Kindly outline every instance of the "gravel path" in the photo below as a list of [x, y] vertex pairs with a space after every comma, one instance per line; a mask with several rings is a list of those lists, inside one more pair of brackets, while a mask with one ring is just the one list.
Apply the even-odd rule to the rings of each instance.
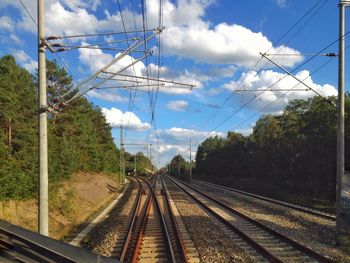
[[112, 253], [114, 248], [116, 244], [123, 236], [123, 232], [127, 226], [128, 218], [131, 214], [130, 212], [132, 208], [138, 191], [136, 182], [132, 181], [129, 186], [124, 195], [116, 207], [112, 209], [112, 210], [108, 218], [107, 218], [96, 227], [91, 232], [87, 238], [83, 242], [83, 246], [86, 247], [93, 252], [105, 256], [113, 256]]
[[318, 251], [322, 254], [331, 256], [337, 262], [350, 262], [350, 256], [344, 252], [336, 248], [334, 243], [335, 237], [335, 222], [327, 219], [322, 218], [299, 211], [288, 208], [262, 200], [258, 200], [228, 191], [222, 190], [198, 183], [197, 185], [203, 190], [210, 194], [215, 193], [215, 197], [219, 198], [231, 207], [248, 216], [255, 219], [281, 233], [286, 235], [300, 243], [305, 244], [314, 250]]
[[165, 181], [172, 197], [175, 202], [189, 235], [197, 249], [201, 262], [214, 262], [218, 263], [227, 262], [255, 262], [243, 250], [236, 246], [234, 242], [222, 229], [222, 225], [207, 215], [205, 211], [196, 204], [184, 193], [175, 186], [169, 179], [165, 179]]

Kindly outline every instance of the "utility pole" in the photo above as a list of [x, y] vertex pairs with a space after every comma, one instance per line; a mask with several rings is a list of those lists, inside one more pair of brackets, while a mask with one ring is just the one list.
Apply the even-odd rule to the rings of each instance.
[[134, 161], [134, 165], [135, 177], [137, 174], [137, 170], [136, 161], [137, 155], [135, 152]]
[[[152, 144], [149, 144], [149, 158], [151, 162], [151, 164], [153, 163], [152, 160]], [[153, 164], [152, 167], [152, 173], [154, 171], [153, 166]]]
[[180, 153], [178, 156], [178, 176], [180, 179]]
[[344, 140], [345, 128], [344, 124], [345, 116], [344, 80], [345, 64], [345, 40], [344, 36], [345, 30], [345, 7], [350, 5], [350, 0], [340, 0], [339, 9], [339, 59], [338, 92], [338, 116], [337, 139], [337, 196], [336, 219], [336, 228], [337, 236], [336, 240], [337, 244], [341, 244], [344, 237], [350, 233], [350, 210], [349, 206], [350, 198], [350, 179], [345, 173], [344, 148]]
[[125, 170], [124, 165], [124, 151], [123, 134], [123, 127], [121, 124], [120, 129], [120, 183], [124, 182], [124, 174]]
[[191, 185], [192, 179], [192, 142], [190, 138], [190, 165], [189, 178], [189, 182]]
[[47, 108], [46, 73], [46, 57], [45, 52], [46, 48], [45, 33], [45, 9], [44, 0], [38, 0], [38, 62], [39, 98], [38, 102], [39, 120], [39, 202], [38, 225], [38, 230], [40, 234], [47, 236], [49, 235], [48, 226], [48, 156], [47, 133]]

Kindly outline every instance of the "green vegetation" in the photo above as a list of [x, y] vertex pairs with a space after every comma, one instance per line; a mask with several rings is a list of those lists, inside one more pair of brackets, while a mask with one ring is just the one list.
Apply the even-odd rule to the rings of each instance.
[[[190, 169], [190, 162], [185, 160], [180, 154], [173, 157], [173, 158], [168, 166], [169, 168], [169, 173], [170, 175], [178, 177], [183, 180], [187, 180], [188, 177], [189, 179]], [[192, 168], [196, 166], [193, 163], [192, 162]], [[192, 169], [192, 173], [194, 170], [195, 169]]]
[[[336, 167], [336, 143], [337, 109], [319, 97], [314, 97], [313, 99], [292, 101], [280, 116], [263, 116], [257, 121], [252, 134], [248, 136], [229, 131], [226, 138], [213, 137], [206, 140], [199, 146], [196, 158], [196, 178], [217, 182], [248, 190], [276, 196], [299, 195], [308, 197], [312, 199], [327, 200], [331, 202], [335, 201]], [[346, 170], [350, 170], [350, 122], [349, 118], [350, 102], [350, 95], [346, 94]], [[335, 98], [330, 98], [335, 102]]]
[[[38, 174], [37, 159], [38, 153], [37, 146], [38, 142], [37, 128], [38, 124], [37, 107], [37, 77], [32, 75], [24, 69], [17, 65], [13, 56], [8, 55], [0, 58], [0, 200], [19, 199], [25, 199], [36, 196], [37, 190], [37, 178]], [[92, 104], [84, 96], [73, 101], [59, 114], [49, 114], [48, 133], [49, 155], [49, 180], [51, 189], [64, 180], [69, 178], [71, 174], [78, 171], [115, 173], [119, 172], [119, 151], [113, 141], [111, 133], [111, 127], [107, 123], [99, 107]], [[47, 61], [48, 103], [73, 87], [72, 77], [54, 61]]]
[[[148, 174], [155, 169], [149, 158], [148, 158], [141, 152], [139, 152], [134, 155], [126, 154], [126, 161], [127, 159], [126, 166], [126, 173], [129, 174], [134, 174], [135, 170], [135, 162], [136, 164], [136, 174], [139, 175], [146, 175]], [[136, 158], [136, 163], [135, 161]]]

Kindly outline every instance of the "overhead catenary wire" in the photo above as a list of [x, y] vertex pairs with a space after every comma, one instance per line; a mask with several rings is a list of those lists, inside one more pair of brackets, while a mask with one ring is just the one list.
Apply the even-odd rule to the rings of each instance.
[[[271, 47], [264, 53], [267, 53], [276, 45], [280, 42], [305, 18], [324, 0], [319, 0], [288, 29], [278, 40], [271, 45]], [[235, 94], [235, 90], [233, 90], [230, 94], [220, 106], [215, 111], [209, 118], [200, 128], [201, 131], [216, 115], [226, 104], [233, 96]], [[325, 4], [328, 0], [326, 0], [313, 14], [310, 19], [307, 20], [296, 32], [287, 42], [288, 44], [296, 35], [296, 33], [298, 33]], [[257, 62], [256, 62], [252, 65], [248, 71], [248, 73], [254, 70], [261, 61], [263, 57], [260, 57]], [[237, 89], [240, 89], [246, 79], [248, 75], [247, 73], [244, 78], [240, 83]], [[267, 65], [265, 63], [265, 65], [263, 67]]]
[[[83, 34], [60, 36], [54, 36], [54, 35], [46, 37], [47, 40], [67, 39], [70, 38], [80, 38], [91, 37], [109, 35], [113, 35], [128, 34], [139, 33], [143, 32], [143, 28], [142, 30], [127, 31], [121, 32], [106, 32], [87, 34]], [[146, 32], [151, 32], [157, 30], [155, 29], [145, 29]]]
[[[302, 66], [309, 62], [317, 56], [333, 45], [340, 40], [339, 39], [339, 38], [332, 42], [324, 48], [317, 53], [316, 53], [310, 58], [306, 61], [300, 65], [291, 72], [293, 72], [300, 68]], [[212, 128], [209, 132], [208, 131], [206, 136], [204, 136], [198, 140], [195, 144], [198, 144], [199, 146], [200, 141], [201, 141], [209, 136], [214, 131], [234, 115], [238, 112], [236, 110], [234, 113], [229, 116], [223, 121], [213, 129]], [[238, 111], [240, 111], [242, 109], [257, 98], [257, 97], [261, 95], [263, 93], [259, 93], [261, 94], [256, 95], [246, 103], [239, 108]], [[283, 77], [266, 89], [264, 90], [267, 91], [271, 90], [272, 89], [270, 88], [283, 79]], [[337, 56], [332, 55], [335, 53], [329, 53], [327, 54], [331, 54], [332, 59]], [[345, 33], [343, 37], [347, 36], [350, 32], [349, 30], [347, 33]], [[284, 97], [282, 95], [275, 100], [276, 102], [280, 97]], [[328, 61], [324, 64], [326, 65], [331, 61]], [[254, 114], [254, 116], [260, 113], [258, 112]], [[284, 77], [288, 76], [289, 75], [285, 75]], [[287, 93], [289, 92], [291, 91], [287, 91]], [[187, 149], [185, 152], [188, 151]], [[321, 69], [323, 67], [322, 65]], [[309, 78], [311, 76], [310, 74]], [[233, 93], [235, 91], [234, 89]], [[317, 72], [319, 69], [316, 71]]]
[[[264, 92], [269, 90], [278, 83], [284, 79], [288, 76], [290, 75], [286, 74], [284, 76], [280, 78], [275, 82], [268, 87], [264, 89], [262, 89], [260, 93], [254, 96], [245, 103], [242, 105], [235, 111], [227, 117], [221, 122], [215, 128], [210, 131], [211, 132], [215, 130], [223, 124], [230, 119], [258, 97], [262, 95]], [[312, 57], [291, 71], [292, 74], [294, 72], [309, 62], [317, 56], [317, 54], [324, 52], [327, 49], [333, 45], [338, 41], [339, 41], [339, 37], [338, 39], [332, 42], [324, 48], [318, 52]], [[344, 37], [350, 33], [350, 31], [349, 31], [342, 37]]]

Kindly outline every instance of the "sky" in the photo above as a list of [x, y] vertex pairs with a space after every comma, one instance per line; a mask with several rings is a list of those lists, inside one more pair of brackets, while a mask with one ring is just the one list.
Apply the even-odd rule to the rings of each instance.
[[[88, 91], [84, 96], [101, 109], [112, 129], [112, 134], [118, 147], [120, 142], [120, 126], [123, 126], [123, 134], [126, 151], [133, 153], [141, 151], [146, 155], [148, 144], [152, 144], [152, 159], [158, 167], [164, 166], [175, 154], [181, 154], [188, 159], [190, 140], [192, 144], [192, 156], [194, 156], [199, 143], [211, 136], [225, 136], [229, 130], [249, 135], [260, 115], [281, 114], [285, 106], [293, 99], [305, 99], [313, 97], [316, 93], [285, 73], [281, 67], [287, 70], [323, 96], [337, 95], [337, 57], [315, 56], [315, 54], [338, 53], [338, 1], [326, 0], [250, 0], [107, 0], [46, 0], [45, 5], [45, 35], [62, 37], [84, 35], [80, 37], [61, 38], [48, 43], [66, 45], [65, 51], [53, 53], [46, 51], [47, 57], [56, 60], [60, 66], [65, 67], [74, 80], [75, 87], [113, 61], [115, 62], [88, 85], [84, 86]], [[37, 67], [37, 0], [1, 0], [0, 5], [0, 56], [12, 54], [19, 65], [34, 73]], [[347, 15], [345, 32], [350, 31], [349, 15]], [[126, 49], [136, 47], [136, 49], [122, 57]], [[278, 67], [260, 55], [265, 53]], [[345, 89], [349, 91], [349, 77], [346, 76]], [[349, 41], [348, 34], [345, 39], [347, 45]], [[350, 57], [347, 49], [346, 60]], [[124, 75], [112, 75], [111, 72]], [[157, 82], [153, 78], [162, 80]]]

